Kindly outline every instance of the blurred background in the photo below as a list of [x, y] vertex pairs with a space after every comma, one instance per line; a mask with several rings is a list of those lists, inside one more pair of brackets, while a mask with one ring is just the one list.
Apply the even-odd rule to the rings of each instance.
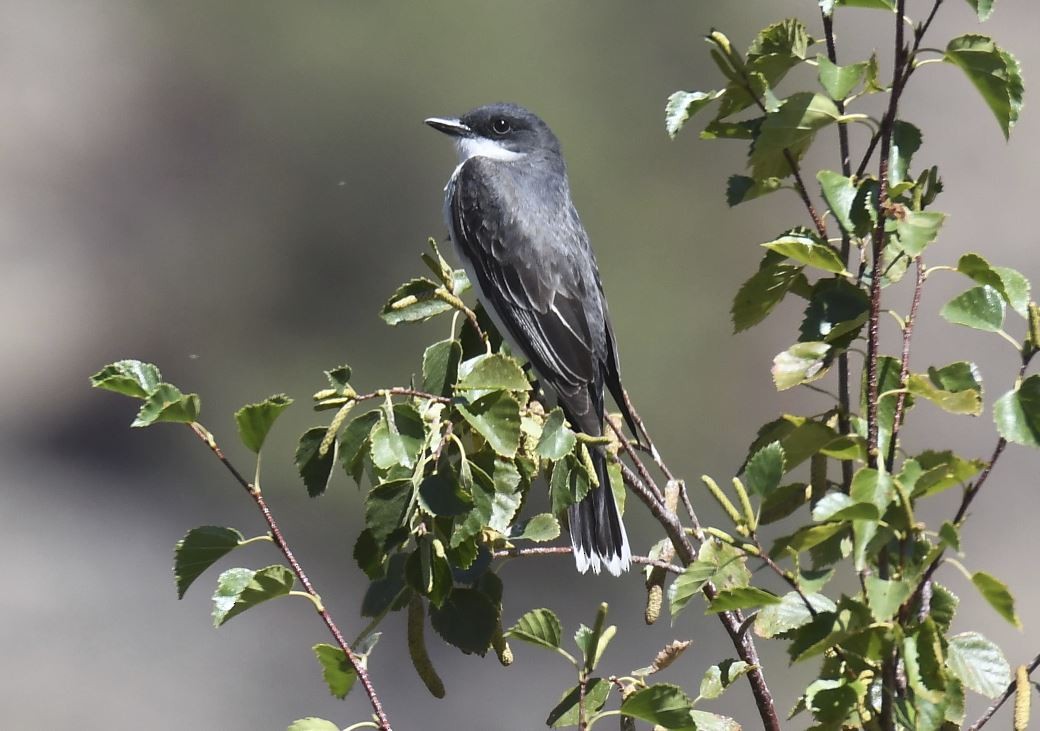
[[[428, 235], [442, 238], [441, 189], [456, 162], [448, 141], [420, 123], [426, 116], [458, 114], [486, 101], [516, 100], [545, 117], [564, 143], [575, 198], [598, 254], [621, 348], [626, 384], [666, 456], [683, 475], [732, 476], [759, 424], [779, 414], [825, 408], [814, 393], [775, 392], [768, 374], [772, 356], [794, 341], [800, 313], [794, 302], [753, 332], [732, 337], [728, 314], [732, 294], [758, 263], [761, 242], [807, 220], [795, 197], [785, 192], [729, 210], [724, 201], [725, 179], [743, 168], [742, 146], [697, 141], [695, 129], [670, 142], [663, 129], [663, 102], [674, 89], [711, 89], [721, 82], [700, 38], [716, 26], [744, 48], [759, 28], [787, 14], [801, 15], [820, 36], [816, 2], [524, 2], [60, 2], [0, 1], [0, 89], [5, 102], [0, 138], [0, 220], [3, 407], [0, 413], [0, 534], [8, 556], [0, 602], [0, 726], [11, 728], [282, 730], [296, 718], [315, 714], [348, 726], [369, 712], [359, 688], [343, 703], [326, 693], [309, 645], [329, 640], [306, 603], [286, 600], [265, 605], [217, 631], [208, 626], [212, 570], [177, 603], [170, 570], [174, 542], [196, 524], [230, 525], [251, 536], [263, 530], [254, 508], [206, 450], [183, 428], [128, 429], [135, 408], [128, 400], [88, 389], [87, 377], [108, 361], [129, 357], [157, 362], [168, 380], [203, 396], [202, 420], [247, 472], [249, 455], [238, 445], [231, 415], [241, 405], [283, 390], [299, 400], [277, 426], [265, 449], [265, 488], [286, 534], [349, 637], [361, 629], [363, 578], [350, 558], [362, 497], [341, 474], [326, 498], [308, 500], [290, 464], [297, 435], [322, 420], [306, 406], [326, 367], [350, 362], [358, 389], [407, 382], [443, 324], [389, 330], [375, 314], [398, 283], [424, 271], [418, 256]], [[1040, 248], [1032, 225], [1040, 120], [1028, 105], [1009, 145], [974, 90], [955, 68], [936, 65], [914, 76], [903, 116], [925, 130], [914, 168], [940, 161], [947, 191], [938, 206], [952, 214], [928, 264], [949, 263], [971, 248], [1040, 280]], [[394, 615], [371, 663], [374, 680], [398, 729], [537, 729], [573, 677], [558, 657], [518, 646], [512, 668], [430, 642], [449, 697], [433, 701], [411, 670], [403, 642], [403, 617]], [[675, 623], [644, 627], [642, 578], [576, 577], [568, 558], [545, 558], [506, 567], [505, 622], [543, 604], [559, 611], [569, 633], [605, 599], [622, 630], [604, 661], [613, 673], [644, 666], [673, 636], [695, 641], [668, 678], [695, 688], [705, 667], [734, 654], [717, 621], [692, 608]], [[952, 568], [941, 577], [962, 597], [959, 629], [980, 629], [1005, 648], [1012, 665], [1029, 660], [1040, 646], [1040, 596], [1034, 564], [1038, 454], [1011, 446], [979, 499], [963, 540], [970, 568], [998, 574], [1016, 591], [1025, 631], [1007, 626]], [[981, 364], [990, 404], [1013, 380], [1016, 355], [998, 338], [951, 326], [935, 313], [966, 284], [947, 274], [928, 283], [912, 363], [916, 370], [969, 356]], [[954, 446], [972, 456], [989, 457], [995, 438], [991, 418], [949, 417], [923, 403], [905, 433], [907, 447]], [[1028, 82], [1040, 75], [1040, 6], [1005, 2], [982, 30], [1019, 55]], [[851, 9], [838, 16], [841, 61], [860, 60], [884, 32], [883, 77], [890, 76], [889, 16]], [[759, 644], [782, 711], [792, 707], [812, 667], [788, 668], [782, 644]], [[946, 3], [927, 46], [978, 26], [968, 3]], [[757, 718], [744, 683], [710, 708], [757, 728]], [[258, 544], [219, 564], [259, 567], [278, 560], [272, 548]], [[641, 508], [626, 516], [638, 551], [658, 537]], [[828, 129], [808, 166], [837, 166], [836, 135]], [[925, 508], [926, 519], [949, 518], [957, 494]], [[719, 517], [694, 486], [706, 522]], [[905, 311], [907, 290], [895, 288], [890, 301]], [[866, 131], [853, 127], [854, 150], [863, 151]], [[914, 0], [908, 12], [922, 17], [932, 4]], [[782, 88], [812, 83], [809, 69]], [[975, 697], [969, 719], [986, 705]]]

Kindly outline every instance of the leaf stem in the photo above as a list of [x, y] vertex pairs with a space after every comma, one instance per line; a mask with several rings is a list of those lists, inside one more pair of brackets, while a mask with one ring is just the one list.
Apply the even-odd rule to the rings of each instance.
[[343, 651], [348, 662], [356, 674], [369, 699], [378, 723], [375, 727], [383, 731], [393, 731], [365, 666], [351, 648], [326, 608], [321, 604], [319, 595], [286, 541], [273, 515], [262, 494], [249, 483], [226, 457], [210, 432], [197, 422], [187, 424], [194, 434], [209, 447], [212, 452], [250, 496], [261, 513], [268, 527], [271, 538], [281, 552], [306, 593], [310, 594], [318, 612], [332, 636]]

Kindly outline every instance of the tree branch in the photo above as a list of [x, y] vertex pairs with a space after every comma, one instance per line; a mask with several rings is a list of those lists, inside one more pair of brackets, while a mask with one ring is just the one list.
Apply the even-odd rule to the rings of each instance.
[[[983, 714], [975, 723], [968, 727], [967, 731], [977, 731], [983, 727], [996, 713], [1009, 698], [1015, 693], [1017, 684], [1014, 679], [1008, 686], [1003, 693]], [[1040, 654], [1038, 654], [1026, 668], [1026, 672], [1027, 676], [1032, 674], [1040, 665]], [[1032, 688], [1028, 687], [1027, 692], [1032, 692]]]
[[306, 592], [311, 597], [319, 615], [345, 655], [369, 699], [381, 731], [393, 731], [365, 666], [351, 648], [342, 633], [321, 601], [309, 578], [286, 541], [258, 486], [250, 484], [226, 457], [209, 431], [195, 421], [188, 425], [196, 436], [207, 446], [251, 497], [262, 515], [269, 529], [273, 541], [283, 555], [295, 575]]
[[888, 452], [885, 461], [887, 471], [891, 472], [894, 462], [898, 434], [903, 422], [907, 394], [906, 390], [909, 373], [909, 362], [911, 341], [919, 307], [925, 275], [925, 269], [922, 258], [918, 257], [916, 264], [916, 273], [915, 284], [909, 313], [903, 329], [903, 336], [899, 385], [900, 392], [897, 397], [896, 409], [894, 414]]

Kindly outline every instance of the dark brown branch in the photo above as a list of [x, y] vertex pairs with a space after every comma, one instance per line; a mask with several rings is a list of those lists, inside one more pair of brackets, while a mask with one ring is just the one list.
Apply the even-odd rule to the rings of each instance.
[[894, 464], [898, 434], [901, 428], [905, 412], [905, 404], [907, 395], [905, 391], [909, 375], [909, 362], [912, 337], [920, 303], [925, 276], [925, 269], [922, 257], [918, 257], [916, 264], [916, 273], [914, 289], [909, 313], [904, 325], [902, 345], [901, 366], [896, 407], [893, 419], [888, 452], [885, 462], [887, 471], [891, 472]]
[[315, 608], [346, 657], [367, 695], [379, 724], [380, 731], [393, 731], [364, 664], [353, 651], [340, 630], [325, 607], [307, 575], [286, 541], [271, 511], [258, 487], [247, 481], [226, 457], [209, 432], [199, 424], [194, 422], [188, 425], [195, 435], [208, 446], [213, 453], [251, 497], [264, 518], [274, 543], [281, 552], [306, 593], [312, 598]]
[[[975, 723], [968, 727], [967, 731], [977, 731], [983, 727], [996, 713], [1011, 696], [1015, 693], [1017, 684], [1014, 679], [1008, 686], [1003, 693], [983, 714]], [[1027, 676], [1032, 674], [1040, 665], [1040, 655], [1039, 653], [1027, 667]], [[1027, 692], [1032, 693], [1032, 688], [1028, 687]]]

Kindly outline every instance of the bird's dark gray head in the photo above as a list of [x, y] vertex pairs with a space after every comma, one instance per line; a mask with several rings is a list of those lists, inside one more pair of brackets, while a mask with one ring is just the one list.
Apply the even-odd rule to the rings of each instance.
[[537, 116], [519, 105], [507, 103], [497, 103], [479, 107], [468, 112], [459, 118], [427, 118], [424, 123], [455, 138], [462, 160], [478, 155], [501, 160], [514, 160], [532, 153], [539, 153], [558, 156], [560, 152], [559, 142], [547, 124]]

